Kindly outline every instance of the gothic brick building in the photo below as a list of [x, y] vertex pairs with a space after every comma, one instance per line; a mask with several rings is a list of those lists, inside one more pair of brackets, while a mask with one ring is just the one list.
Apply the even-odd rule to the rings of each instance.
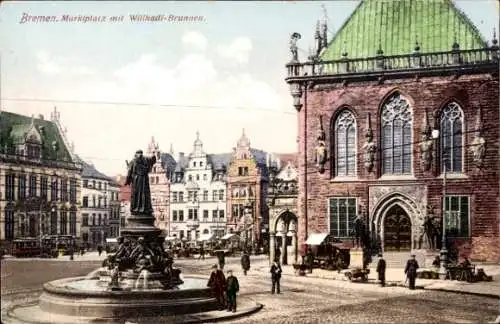
[[387, 1], [367, 0], [361, 2], [329, 43], [325, 21], [317, 26], [315, 51], [305, 61], [299, 62], [296, 43], [301, 36], [297, 33], [292, 34], [291, 46], [292, 60], [287, 66], [288, 72], [287, 82], [290, 86], [299, 121], [299, 243], [303, 244], [311, 233], [328, 233], [345, 240], [351, 235], [354, 218], [361, 214], [373, 237], [379, 241], [384, 251], [420, 251], [439, 248], [439, 242], [424, 240], [424, 224], [428, 218], [434, 222], [434, 228], [440, 233], [443, 216], [447, 242], [462, 255], [478, 260], [500, 261], [499, 158], [499, 110], [498, 43], [495, 34], [490, 44], [483, 38], [471, 21], [448, 0], [401, 0]]

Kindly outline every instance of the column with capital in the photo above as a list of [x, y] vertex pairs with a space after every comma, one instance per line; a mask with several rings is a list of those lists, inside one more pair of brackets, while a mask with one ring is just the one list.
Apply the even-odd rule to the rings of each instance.
[[280, 262], [282, 265], [286, 265], [287, 263], [287, 235], [286, 231], [282, 231], [281, 233], [282, 241], [281, 258]]
[[293, 258], [292, 262], [295, 263], [297, 263], [297, 235], [296, 231], [291, 231], [292, 237], [291, 246]]
[[269, 255], [270, 263], [274, 262], [275, 258], [276, 242], [275, 232], [270, 232], [269, 245]]

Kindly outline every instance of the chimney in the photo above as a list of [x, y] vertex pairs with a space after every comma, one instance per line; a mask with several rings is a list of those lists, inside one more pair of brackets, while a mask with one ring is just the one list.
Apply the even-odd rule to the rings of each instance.
[[44, 115], [43, 114], [39, 114], [38, 119], [43, 120], [44, 120]]

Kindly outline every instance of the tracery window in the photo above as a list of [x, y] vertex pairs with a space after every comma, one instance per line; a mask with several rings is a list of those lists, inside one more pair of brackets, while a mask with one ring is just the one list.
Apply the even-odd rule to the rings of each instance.
[[349, 111], [345, 109], [337, 118], [335, 122], [335, 176], [355, 176], [356, 152], [356, 122], [353, 114]]
[[412, 115], [410, 106], [406, 99], [397, 92], [387, 99], [382, 109], [381, 114], [381, 126], [382, 174], [411, 174], [412, 131]]
[[454, 102], [451, 102], [442, 110], [441, 115], [440, 126], [441, 130], [440, 134], [441, 166], [442, 171], [446, 166], [446, 171], [451, 172], [462, 172], [462, 148], [463, 138], [462, 140], [463, 132], [463, 114], [462, 110], [458, 104]]

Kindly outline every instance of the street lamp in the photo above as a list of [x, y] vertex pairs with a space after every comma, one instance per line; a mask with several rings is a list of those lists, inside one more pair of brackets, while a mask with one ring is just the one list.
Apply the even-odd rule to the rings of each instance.
[[[443, 177], [442, 200], [442, 240], [440, 254], [440, 273], [444, 280], [446, 276], [446, 272], [447, 256], [448, 252], [446, 246], [446, 212], [447, 214], [446, 207], [446, 182], [447, 178], [446, 157], [444, 152], [441, 152], [442, 160], [441, 162], [443, 166]], [[440, 134], [439, 130], [436, 129], [432, 131], [432, 139], [437, 140]], [[445, 148], [443, 144], [443, 151], [444, 151]]]

